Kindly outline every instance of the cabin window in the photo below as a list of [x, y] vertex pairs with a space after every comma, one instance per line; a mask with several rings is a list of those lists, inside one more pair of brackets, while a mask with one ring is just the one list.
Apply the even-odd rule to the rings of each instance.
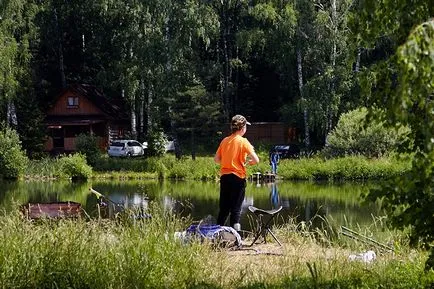
[[79, 106], [79, 98], [77, 97], [68, 97], [67, 102], [67, 108], [78, 108]]

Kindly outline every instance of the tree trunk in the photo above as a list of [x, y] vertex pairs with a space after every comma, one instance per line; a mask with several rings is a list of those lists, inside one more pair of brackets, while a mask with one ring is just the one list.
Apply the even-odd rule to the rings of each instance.
[[139, 136], [142, 138], [146, 137], [145, 136], [144, 125], [144, 106], [145, 92], [145, 88], [144, 81], [142, 78], [140, 81], [140, 90], [139, 109]]
[[326, 113], [326, 118], [325, 123], [326, 123], [324, 135], [324, 143], [326, 143], [327, 139], [328, 132], [332, 130], [333, 124], [333, 113], [332, 104], [335, 99], [335, 69], [336, 65], [337, 47], [336, 40], [338, 31], [337, 30], [338, 23], [337, 22], [336, 0], [332, 0], [331, 6], [332, 12], [331, 10], [332, 16], [332, 46], [331, 57], [332, 73], [332, 77], [330, 87], [330, 98], [327, 104]]
[[135, 139], [137, 138], [137, 127], [136, 110], [136, 104], [134, 99], [131, 99], [130, 106], [130, 110], [131, 128], [131, 136], [134, 140]]
[[[178, 135], [176, 131], [176, 124], [173, 118], [172, 116], [170, 122], [171, 134], [173, 138], [174, 147], [175, 151], [175, 156], [177, 160], [181, 159], [182, 155], [182, 151], [180, 145], [178, 141]], [[169, 114], [172, 115], [172, 109], [173, 108], [169, 107]]]
[[356, 59], [355, 68], [354, 70], [356, 73], [359, 72], [360, 66], [361, 52], [361, 48], [359, 48], [361, 47], [357, 48], [357, 52]]
[[[130, 101], [130, 118], [131, 132], [131, 136], [132, 138], [136, 138], [137, 134], [136, 127], [136, 116], [135, 112], [136, 112], [135, 106], [135, 102], [132, 98]], [[122, 89], [122, 98], [125, 98], [125, 89]], [[128, 97], [130, 97], [129, 95]]]
[[192, 160], [195, 160], [196, 159], [195, 144], [195, 137], [194, 130], [192, 127], [191, 132], [191, 152]]
[[335, 68], [336, 56], [336, 51], [337, 47], [336, 46], [337, 28], [338, 23], [337, 22], [337, 15], [336, 4], [336, 0], [332, 0], [332, 17], [333, 37], [332, 56], [332, 65], [333, 69]]
[[152, 112], [153, 100], [153, 96], [152, 85], [149, 85], [148, 88], [148, 96], [146, 108], [147, 122], [147, 128], [148, 134], [153, 128], [153, 121]]
[[[301, 99], [303, 111], [304, 129], [304, 143], [307, 150], [310, 146], [309, 123], [307, 106], [306, 101], [304, 98], [303, 89], [303, 85], [302, 64], [301, 45], [302, 44], [298, 43], [297, 48], [296, 55], [297, 53], [297, 71], [298, 77], [299, 91]], [[300, 40], [297, 41], [300, 42]]]
[[228, 44], [227, 37], [229, 33], [229, 28], [226, 28], [227, 22], [226, 24], [227, 19], [224, 19], [224, 25], [225, 25], [223, 33], [223, 42], [224, 64], [224, 82], [223, 86], [224, 94], [224, 113], [228, 120], [231, 114], [230, 109], [230, 106], [231, 108], [229, 89], [229, 57]]
[[[231, 72], [235, 74], [234, 93], [234, 106], [233, 104], [234, 113], [240, 111], [239, 100], [238, 92], [239, 76], [239, 68], [238, 65], [235, 69], [235, 72]], [[237, 45], [236, 47], [236, 54], [235, 56], [237, 60], [239, 57], [239, 50]]]
[[64, 62], [63, 47], [61, 33], [58, 21], [57, 9], [54, 9], [54, 14], [56, 31], [57, 35], [58, 45], [58, 49], [59, 65], [59, 69], [61, 81], [62, 88], [66, 88], [66, 78], [64, 68]]
[[[220, 96], [221, 106], [223, 113], [224, 118], [225, 120], [229, 120], [229, 117], [225, 109], [225, 101], [223, 79], [223, 74], [220, 70], [219, 75], [219, 79], [218, 88]], [[218, 42], [216, 45], [216, 55], [217, 61], [216, 59], [217, 64], [220, 64], [220, 48]]]
[[331, 81], [330, 86], [330, 96], [328, 100], [325, 105], [326, 105], [325, 121], [324, 134], [324, 143], [328, 142], [327, 141], [327, 136], [333, 127], [333, 107], [332, 105], [335, 100], [335, 75], [336, 63], [337, 47], [336, 40], [338, 33], [338, 24], [336, 6], [336, 0], [331, 0], [331, 19], [332, 31], [331, 29], [332, 35], [332, 49], [330, 57], [332, 69], [332, 76], [330, 80]]
[[[223, 67], [221, 72], [220, 79], [221, 94], [223, 114], [226, 120], [229, 120], [231, 113], [232, 115], [231, 106], [231, 98], [229, 89], [230, 75], [230, 57], [231, 59], [230, 50], [230, 42], [229, 38], [230, 34], [230, 6], [230, 1], [216, 1], [215, 9], [217, 10], [220, 18], [220, 38], [217, 45], [217, 63]], [[224, 59], [220, 59], [220, 53], [222, 58]]]
[[18, 124], [17, 120], [16, 109], [14, 104], [10, 99], [7, 104], [7, 125], [12, 126], [10, 127], [16, 128]]

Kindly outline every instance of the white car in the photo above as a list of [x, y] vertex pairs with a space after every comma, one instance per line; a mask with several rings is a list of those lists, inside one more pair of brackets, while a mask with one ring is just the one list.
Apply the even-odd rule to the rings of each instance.
[[[167, 140], [164, 145], [165, 152], [174, 152], [175, 150], [174, 141], [172, 140]], [[142, 145], [146, 151], [147, 147], [148, 149], [148, 142], [144, 141]]]
[[139, 142], [135, 140], [114, 140], [110, 145], [107, 151], [109, 156], [114, 157], [126, 157], [139, 156], [143, 156], [146, 148]]
[[173, 152], [175, 151], [175, 147], [174, 142], [173, 140], [168, 140], [165, 144], [165, 151], [168, 152]]

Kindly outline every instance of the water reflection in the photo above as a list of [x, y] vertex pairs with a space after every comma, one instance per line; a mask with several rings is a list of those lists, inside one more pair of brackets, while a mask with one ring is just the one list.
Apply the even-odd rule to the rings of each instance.
[[[219, 186], [218, 182], [197, 182], [189, 181], [181, 182], [135, 181], [121, 182], [111, 181], [109, 182], [75, 183], [65, 182], [4, 182], [0, 184], [4, 188], [0, 194], [0, 207], [8, 211], [16, 209], [19, 204], [34, 202], [76, 201], [82, 204], [88, 214], [92, 216], [97, 216], [98, 200], [95, 195], [88, 192], [91, 187], [110, 198], [114, 202], [125, 208], [138, 207], [146, 211], [151, 201], [159, 203], [163, 209], [186, 217], [190, 216], [192, 220], [198, 220], [211, 216], [217, 216], [218, 212]], [[288, 182], [258, 183], [254, 182], [247, 185], [245, 199], [242, 206], [242, 214], [241, 221], [244, 228], [249, 227], [248, 206], [253, 205], [258, 208], [267, 209], [277, 208], [280, 204], [283, 208], [278, 219], [280, 223], [286, 222], [290, 218], [298, 222], [314, 220], [331, 219], [338, 224], [349, 225], [372, 223], [372, 216], [379, 215], [379, 208], [374, 205], [364, 207], [360, 205], [360, 195], [373, 185], [356, 183], [332, 184], [321, 184], [309, 182]], [[106, 213], [111, 217], [116, 213], [115, 209]]]
[[[279, 207], [280, 205], [280, 200], [277, 185], [275, 182], [273, 182], [269, 185], [271, 185], [270, 197], [271, 203], [272, 208], [275, 209]], [[289, 203], [288, 203], [284, 205], [288, 205], [285, 207], [289, 207]]]

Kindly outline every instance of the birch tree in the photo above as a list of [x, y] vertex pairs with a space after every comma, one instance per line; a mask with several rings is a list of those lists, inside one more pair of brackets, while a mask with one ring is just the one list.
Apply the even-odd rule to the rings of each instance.
[[349, 38], [349, 29], [347, 24], [349, 19], [352, 0], [328, 0], [330, 1], [317, 2], [315, 6], [318, 11], [315, 18], [315, 29], [316, 31], [315, 48], [311, 51], [316, 54], [317, 63], [315, 66], [316, 73], [308, 80], [306, 94], [309, 94], [312, 119], [311, 123], [318, 126], [324, 141], [327, 135], [332, 129], [336, 123], [340, 113], [342, 113], [341, 102], [345, 95], [350, 93], [352, 67], [353, 63], [348, 54], [352, 53]]
[[[175, 153], [178, 159], [181, 155], [181, 145], [184, 141], [183, 135], [185, 131], [185, 122], [178, 116], [186, 113], [178, 104], [183, 91], [192, 91], [198, 84], [202, 85], [200, 78], [200, 72], [203, 68], [203, 64], [200, 57], [201, 49], [207, 50], [217, 35], [219, 25], [217, 16], [210, 7], [201, 1], [174, 1], [172, 9], [166, 25], [166, 44], [167, 62], [165, 67], [164, 90], [168, 114], [170, 118], [170, 132], [174, 138], [175, 148]], [[194, 136], [199, 132], [190, 125], [190, 146], [192, 150], [192, 157], [195, 158], [194, 149], [196, 144]], [[185, 97], [186, 103], [193, 111], [195, 106], [193, 98]], [[198, 114], [196, 122], [206, 122]], [[207, 100], [208, 104], [216, 102], [210, 96]], [[204, 94], [199, 94], [209, 96], [213, 94], [206, 91], [206, 88], [201, 86], [205, 90]], [[219, 108], [215, 108], [215, 112], [207, 115], [210, 117], [214, 114], [219, 112]], [[208, 107], [207, 102], [198, 101]]]
[[303, 115], [303, 123], [304, 135], [303, 139], [305, 148], [309, 150], [311, 145], [310, 130], [310, 122], [309, 101], [308, 96], [305, 92], [305, 77], [302, 75], [306, 74], [306, 69], [304, 69], [305, 59], [311, 48], [314, 37], [314, 29], [312, 23], [314, 11], [312, 3], [308, 1], [298, 0], [296, 3], [296, 8], [299, 15], [297, 27], [296, 42], [295, 46], [296, 48], [296, 67], [298, 84], [299, 94], [299, 105]]
[[207, 2], [213, 9], [218, 17], [219, 21], [219, 38], [216, 44], [216, 57], [220, 66], [219, 85], [219, 89], [221, 97], [222, 109], [224, 117], [228, 122], [232, 114], [233, 116], [236, 105], [234, 101], [236, 87], [237, 83], [234, 82], [234, 65], [238, 59], [238, 48], [236, 42], [237, 33], [240, 31], [242, 17], [247, 14], [247, 10], [249, 1], [245, 0], [211, 0]]
[[[19, 84], [19, 74], [23, 64], [18, 62], [19, 60], [20, 49], [25, 48], [25, 43], [20, 43], [18, 38], [16, 39], [17, 28], [22, 25], [22, 15], [21, 10], [24, 5], [23, 1], [5, 1], [0, 7], [0, 88], [0, 99], [4, 107], [8, 110], [2, 114], [6, 117], [2, 120], [9, 125], [14, 118], [15, 112], [13, 101], [16, 96]], [[21, 50], [21, 52], [26, 52]]]
[[21, 87], [31, 76], [31, 69], [30, 65], [31, 59], [30, 46], [30, 42], [35, 36], [35, 28], [33, 23], [33, 19], [37, 10], [37, 6], [33, 1], [17, 0], [11, 0], [9, 1], [3, 1], [0, 5], [0, 101], [7, 111], [2, 114], [6, 117], [2, 120], [8, 124], [12, 125], [16, 128], [18, 124], [16, 109], [16, 99], [19, 97], [25, 97], [19, 93], [26, 89]]

